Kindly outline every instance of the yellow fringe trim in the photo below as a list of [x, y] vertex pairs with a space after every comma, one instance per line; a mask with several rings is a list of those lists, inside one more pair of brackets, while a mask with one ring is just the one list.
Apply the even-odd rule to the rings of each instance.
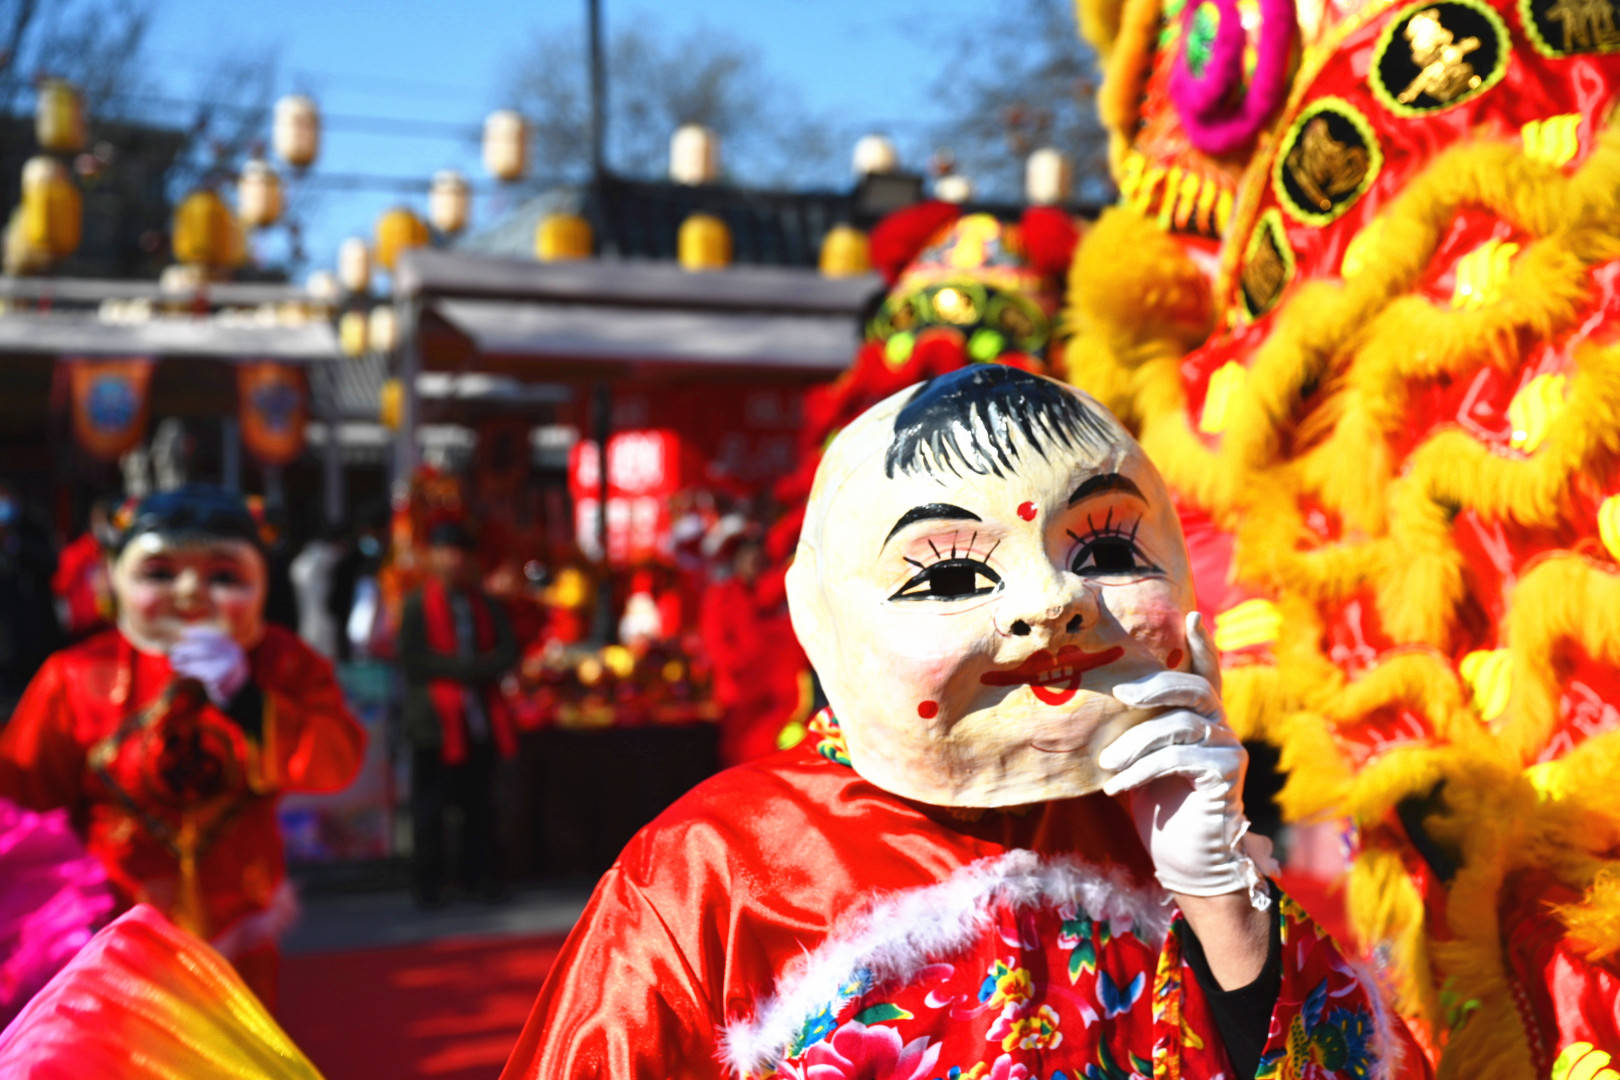
[[[1440, 1075], [1531, 1075], [1529, 1045], [1507, 988], [1496, 912], [1503, 880], [1520, 869], [1544, 868], [1583, 896], [1557, 911], [1588, 956], [1620, 952], [1620, 869], [1602, 856], [1620, 843], [1620, 733], [1596, 738], [1564, 757], [1525, 772], [1545, 748], [1558, 719], [1558, 652], [1573, 644], [1603, 663], [1620, 664], [1620, 571], [1573, 553], [1548, 558], [1523, 572], [1495, 642], [1468, 642], [1458, 631], [1470, 614], [1465, 562], [1451, 535], [1459, 511], [1526, 526], [1595, 533], [1594, 523], [1576, 519], [1569, 492], [1620, 463], [1620, 348], [1585, 345], [1575, 352], [1562, 410], [1533, 454], [1517, 457], [1491, 451], [1460, 430], [1441, 430], [1401, 461], [1388, 448], [1407, 420], [1414, 382], [1521, 366], [1526, 345], [1570, 334], [1592, 301], [1592, 268], [1620, 257], [1620, 134], [1610, 129], [1573, 176], [1528, 157], [1517, 143], [1467, 143], [1440, 156], [1382, 211], [1358, 252], [1362, 268], [1348, 279], [1301, 283], [1250, 359], [1218, 446], [1204, 440], [1188, 417], [1179, 364], [1207, 319], [1209, 293], [1191, 262], [1137, 215], [1114, 210], [1081, 242], [1070, 285], [1070, 379], [1096, 394], [1131, 426], [1174, 490], [1235, 534], [1234, 578], [1271, 598], [1285, 616], [1269, 662], [1227, 673], [1227, 711], [1239, 733], [1278, 742], [1289, 777], [1280, 800], [1290, 818], [1345, 812], [1364, 829], [1387, 822], [1395, 803], [1444, 781], [1447, 810], [1428, 823], [1434, 838], [1462, 853], [1462, 868], [1449, 890], [1446, 940], [1432, 942], [1423, 925], [1423, 905], [1394, 852], [1366, 850], [1350, 876], [1350, 914], [1363, 941], [1387, 943], [1403, 1005], [1441, 1026], [1437, 979], [1479, 1008], [1448, 1043]], [[1459, 209], [1483, 207], [1527, 234], [1496, 300], [1456, 311], [1411, 295]], [[1385, 634], [1405, 646], [1352, 681], [1324, 653], [1324, 608], [1360, 595], [1372, 600]], [[1337, 729], [1398, 708], [1423, 717], [1442, 744], [1391, 750], [1356, 768], [1335, 739]], [[1451, 659], [1463, 647], [1505, 650], [1511, 689], [1503, 714], [1483, 722]], [[1146, 24], [1144, 1], [1126, 7], [1109, 80], [1124, 79], [1130, 48]], [[1338, 514], [1344, 539], [1324, 544], [1303, 517], [1302, 497]], [[1248, 235], [1241, 227], [1227, 244], [1227, 255]]]
[[1109, 134], [1109, 162], [1116, 180], [1120, 179], [1122, 163], [1138, 127], [1141, 100], [1154, 61], [1162, 16], [1161, 0], [1122, 0], [1116, 14], [1093, 24], [1088, 17], [1090, 8], [1107, 0], [1076, 0], [1077, 12], [1083, 32], [1095, 24], [1111, 40], [1111, 46], [1103, 62], [1104, 76], [1097, 98], [1100, 117]]
[[1125, 0], [1074, 0], [1074, 14], [1080, 34], [1096, 51], [1100, 68], [1107, 71], [1124, 16]]
[[1612, 864], [1598, 872], [1581, 903], [1556, 906], [1554, 912], [1568, 928], [1570, 941], [1590, 960], [1597, 961], [1620, 950], [1620, 866]]

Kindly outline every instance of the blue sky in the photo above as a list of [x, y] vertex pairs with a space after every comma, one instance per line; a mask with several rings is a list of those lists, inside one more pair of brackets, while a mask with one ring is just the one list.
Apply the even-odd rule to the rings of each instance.
[[[500, 105], [497, 86], [514, 53], [537, 28], [584, 27], [584, 0], [551, 0], [526, 4], [488, 0], [362, 2], [294, 0], [257, 4], [162, 0], [148, 43], [158, 79], [170, 93], [185, 93], [191, 71], [223, 51], [268, 45], [278, 49], [284, 88], [312, 91], [325, 113], [478, 125], [489, 110]], [[717, 29], [756, 48], [765, 71], [786, 91], [797, 94], [811, 112], [878, 127], [917, 126], [931, 112], [927, 89], [939, 70], [938, 44], [948, 35], [971, 35], [983, 20], [984, 0], [946, 0], [901, 4], [854, 0], [602, 0], [606, 30], [646, 20], [680, 38], [702, 27]], [[457, 167], [470, 177], [483, 178], [476, 146], [453, 136], [423, 137], [340, 130], [336, 123], [326, 131], [316, 171], [427, 178], [436, 168]], [[380, 211], [403, 199], [397, 192], [324, 191], [305, 226], [311, 268], [329, 266], [344, 235], [367, 234]], [[474, 199], [474, 226], [500, 215], [501, 192]], [[273, 236], [262, 242], [264, 254], [274, 257], [280, 243]], [[406, 200], [425, 207], [425, 195]]]

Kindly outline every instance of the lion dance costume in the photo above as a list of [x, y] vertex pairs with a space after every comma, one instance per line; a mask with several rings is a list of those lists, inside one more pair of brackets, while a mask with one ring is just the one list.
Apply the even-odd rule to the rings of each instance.
[[1080, 23], [1104, 61], [1101, 104], [1122, 199], [1083, 238], [1070, 271], [1068, 374], [1128, 422], [1179, 498], [1204, 604], [1215, 613], [1233, 726], [1283, 748], [1285, 813], [1295, 819], [1346, 815], [1353, 859], [1347, 895], [1351, 920], [1446, 1076], [1600, 1075], [1620, 1048], [1620, 880], [1614, 860], [1620, 825], [1613, 794], [1620, 772], [1620, 352], [1615, 343], [1620, 244], [1620, 130], [1610, 121], [1620, 77], [1620, 26], [1610, 0], [1329, 0], [1079, 0]]

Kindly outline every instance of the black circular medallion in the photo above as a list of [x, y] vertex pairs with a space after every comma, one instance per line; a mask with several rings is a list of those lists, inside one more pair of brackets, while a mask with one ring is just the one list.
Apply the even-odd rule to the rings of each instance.
[[1397, 115], [1416, 116], [1453, 107], [1490, 89], [1503, 77], [1511, 52], [1507, 28], [1498, 13], [1478, 0], [1440, 0], [1412, 5], [1398, 13], [1386, 27], [1376, 46], [1369, 81], [1378, 101]]

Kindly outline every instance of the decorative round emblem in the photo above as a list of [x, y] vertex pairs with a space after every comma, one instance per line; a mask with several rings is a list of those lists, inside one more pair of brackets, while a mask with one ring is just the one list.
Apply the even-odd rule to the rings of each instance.
[[1372, 126], [1360, 112], [1343, 99], [1326, 96], [1307, 105], [1288, 130], [1273, 165], [1273, 190], [1281, 206], [1300, 222], [1319, 226], [1329, 224], [1345, 212], [1371, 186], [1383, 164], [1383, 155]]
[[1251, 319], [1263, 315], [1275, 306], [1295, 272], [1295, 257], [1286, 237], [1284, 224], [1277, 208], [1270, 208], [1261, 215], [1246, 247], [1240, 282], [1240, 289], [1244, 310]]
[[139, 403], [128, 375], [114, 373], [99, 375], [92, 380], [87, 397], [87, 411], [92, 422], [97, 429], [110, 432], [120, 432], [129, 427], [136, 417]]
[[1520, 0], [1519, 8], [1525, 31], [1539, 53], [1552, 58], [1620, 51], [1620, 29], [1611, 0]]
[[290, 430], [302, 404], [302, 396], [294, 385], [282, 381], [260, 385], [251, 394], [252, 405], [267, 429], [278, 434]]
[[1418, 116], [1456, 106], [1487, 91], [1503, 78], [1512, 49], [1506, 25], [1494, 10], [1478, 0], [1441, 0], [1408, 6], [1387, 24], [1375, 49], [1368, 82], [1380, 103], [1397, 115]]

